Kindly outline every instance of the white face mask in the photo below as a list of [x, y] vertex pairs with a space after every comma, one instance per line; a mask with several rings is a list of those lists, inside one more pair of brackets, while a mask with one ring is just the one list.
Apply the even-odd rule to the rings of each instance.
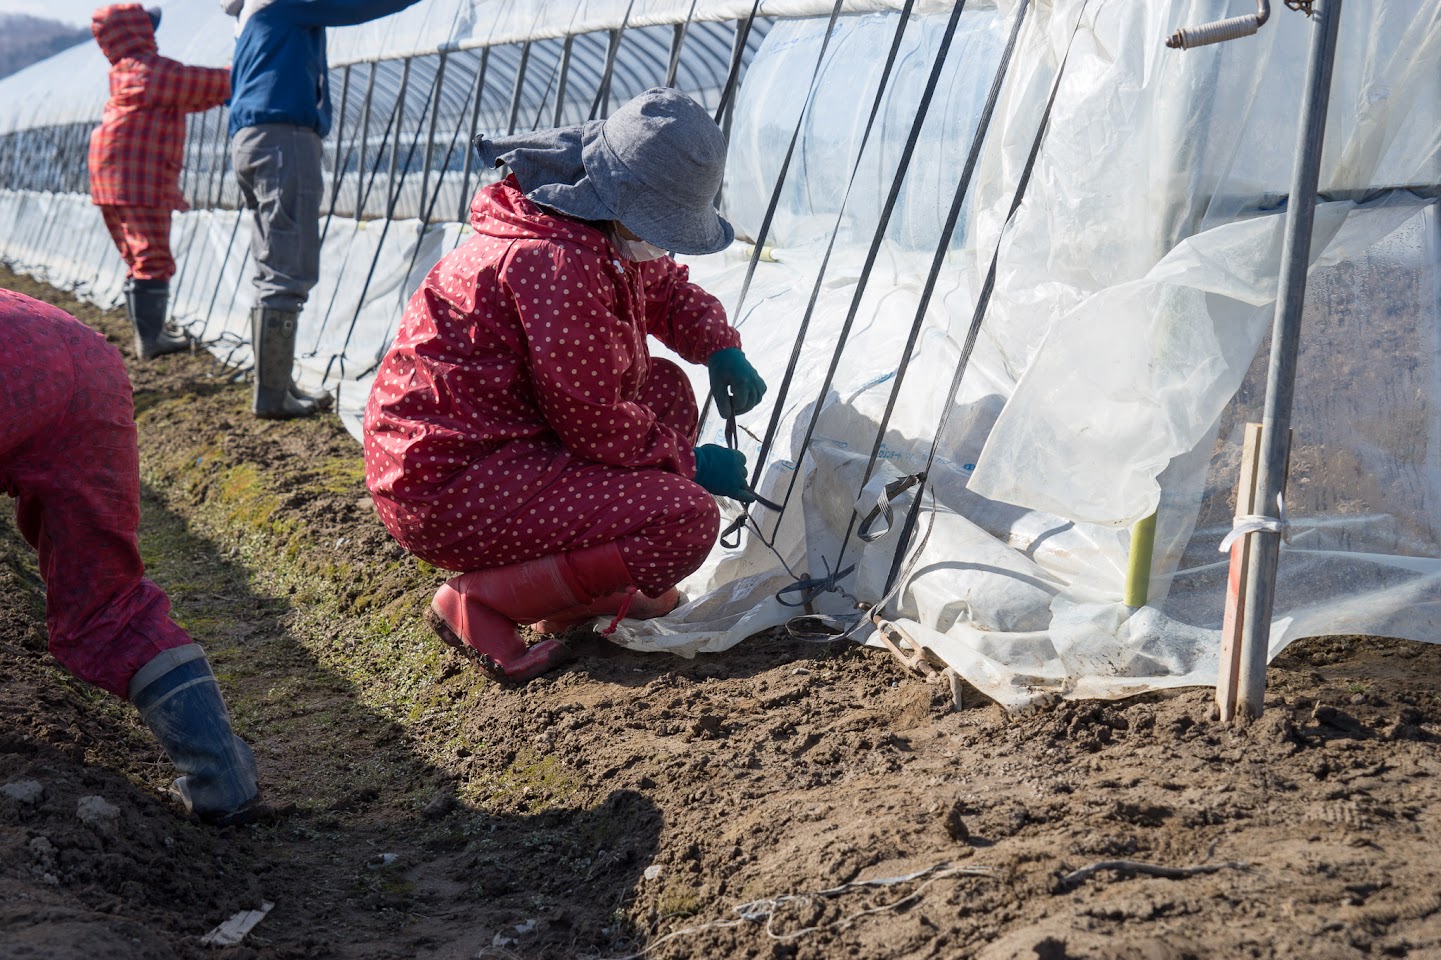
[[612, 229], [611, 237], [623, 258], [635, 262], [642, 262], [657, 259], [666, 255], [666, 250], [641, 240], [632, 240], [622, 237], [616, 230]]

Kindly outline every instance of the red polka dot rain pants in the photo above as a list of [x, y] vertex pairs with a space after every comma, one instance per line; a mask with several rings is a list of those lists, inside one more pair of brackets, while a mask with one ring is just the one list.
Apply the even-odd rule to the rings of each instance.
[[131, 387], [119, 352], [94, 331], [59, 309], [10, 291], [0, 290], [0, 453], [0, 488], [16, 500], [17, 523], [23, 536], [38, 552], [40, 573], [46, 588], [46, 613], [50, 653], [76, 676], [125, 699], [132, 675], [161, 651], [191, 643], [191, 638], [168, 617], [169, 603], [164, 591], [144, 577], [138, 546], [139, 502], [138, 456]]
[[688, 381], [676, 364], [650, 356], [645, 337], [654, 336], [688, 361], [701, 364], [715, 351], [741, 344], [718, 302], [687, 280], [687, 270], [668, 258], [639, 263], [622, 260], [605, 233], [583, 222], [550, 214], [528, 201], [511, 178], [479, 191], [471, 208], [476, 235], [440, 261], [411, 300], [372, 390], [365, 422], [367, 480], [382, 520], [398, 542], [429, 563], [456, 572], [489, 568], [614, 541], [636, 586], [655, 597], [697, 568], [714, 545], [720, 516], [714, 498], [693, 480], [697, 403]]

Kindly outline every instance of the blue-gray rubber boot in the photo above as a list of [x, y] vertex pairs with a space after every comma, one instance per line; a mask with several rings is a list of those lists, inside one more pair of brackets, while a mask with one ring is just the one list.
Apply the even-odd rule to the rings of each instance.
[[292, 378], [299, 311], [257, 306], [251, 312], [252, 344], [254, 364], [253, 414], [263, 419], [291, 419], [310, 416], [330, 408], [333, 399], [326, 393], [313, 394], [299, 388]]
[[172, 787], [187, 811], [196, 813], [201, 819], [214, 824], [238, 823], [249, 819], [248, 812], [259, 804], [255, 758], [247, 744], [234, 735], [219, 686], [201, 647], [194, 643], [162, 652], [139, 670], [131, 680], [128, 696], [181, 775]]

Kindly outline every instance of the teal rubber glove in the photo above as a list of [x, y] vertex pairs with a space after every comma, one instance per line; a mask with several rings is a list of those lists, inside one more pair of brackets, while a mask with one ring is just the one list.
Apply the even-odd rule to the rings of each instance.
[[746, 458], [744, 454], [716, 444], [708, 444], [695, 448], [696, 472], [694, 480], [712, 494], [726, 497], [744, 503], [754, 502], [755, 497], [748, 487], [746, 475]]
[[712, 394], [719, 414], [724, 417], [746, 413], [759, 404], [766, 390], [765, 382], [749, 362], [740, 348], [726, 348], [713, 353], [707, 360]]

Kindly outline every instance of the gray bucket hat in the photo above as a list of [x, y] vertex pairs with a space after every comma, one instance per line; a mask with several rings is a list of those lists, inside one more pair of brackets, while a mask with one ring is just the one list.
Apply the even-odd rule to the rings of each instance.
[[486, 166], [510, 166], [528, 199], [569, 216], [590, 220], [617, 220], [642, 240], [675, 253], [698, 255], [721, 251], [734, 240], [734, 229], [713, 207], [725, 173], [726, 141], [718, 126], [697, 102], [671, 88], [652, 88], [629, 101], [604, 121], [491, 139], [477, 136], [474, 147]]

